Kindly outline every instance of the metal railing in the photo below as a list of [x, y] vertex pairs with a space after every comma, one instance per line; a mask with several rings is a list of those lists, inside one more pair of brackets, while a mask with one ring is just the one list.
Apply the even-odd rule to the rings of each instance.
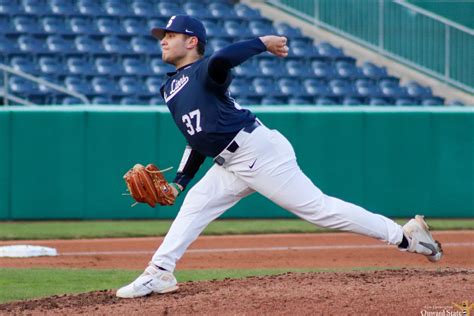
[[36, 77], [22, 71], [13, 68], [4, 64], [0, 64], [0, 71], [3, 71], [3, 89], [0, 89], [0, 94], [4, 99], [4, 105], [8, 107], [9, 100], [17, 103], [23, 105], [36, 105], [36, 104], [24, 98], [19, 97], [10, 93], [9, 90], [9, 74], [21, 77], [45, 86], [49, 88], [63, 93], [71, 96], [75, 97], [80, 100], [86, 105], [90, 105], [91, 103], [85, 95], [69, 90], [66, 88], [53, 83], [47, 81], [41, 78]]
[[468, 92], [474, 93], [474, 30], [449, 20], [401, 0], [339, 0], [335, 1], [323, 0], [266, 0], [266, 2], [319, 27], [324, 28], [376, 51], [380, 54], [395, 60]]

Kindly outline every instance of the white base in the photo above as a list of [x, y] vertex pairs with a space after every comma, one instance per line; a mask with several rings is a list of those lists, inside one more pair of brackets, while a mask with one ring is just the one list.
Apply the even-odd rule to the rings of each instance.
[[40, 246], [26, 245], [13, 245], [11, 246], [4, 246], [0, 247], [0, 257], [24, 258], [27, 257], [50, 256], [57, 256], [58, 254], [56, 249], [47, 247]]

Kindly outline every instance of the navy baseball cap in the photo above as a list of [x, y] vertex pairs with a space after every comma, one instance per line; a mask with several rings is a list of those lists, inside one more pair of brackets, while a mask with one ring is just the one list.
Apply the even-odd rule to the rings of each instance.
[[184, 34], [191, 36], [196, 36], [201, 43], [206, 44], [206, 31], [204, 25], [198, 20], [190, 16], [186, 15], [176, 15], [171, 17], [165, 27], [153, 28], [151, 31], [152, 35], [160, 40], [164, 38], [165, 32], [172, 32]]

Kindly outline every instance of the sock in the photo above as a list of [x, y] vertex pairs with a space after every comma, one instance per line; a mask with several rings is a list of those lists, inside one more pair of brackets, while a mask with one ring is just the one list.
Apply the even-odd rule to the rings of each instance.
[[408, 239], [404, 236], [406, 235], [403, 235], [403, 239], [402, 240], [398, 246], [400, 248], [402, 248], [407, 249], [409, 245]]

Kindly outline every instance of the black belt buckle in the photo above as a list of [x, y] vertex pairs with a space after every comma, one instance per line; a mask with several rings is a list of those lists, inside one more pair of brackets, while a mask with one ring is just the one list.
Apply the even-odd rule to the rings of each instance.
[[225, 160], [222, 156], [218, 155], [220, 156], [217, 156], [214, 160], [214, 161], [217, 165], [222, 166], [224, 164]]

